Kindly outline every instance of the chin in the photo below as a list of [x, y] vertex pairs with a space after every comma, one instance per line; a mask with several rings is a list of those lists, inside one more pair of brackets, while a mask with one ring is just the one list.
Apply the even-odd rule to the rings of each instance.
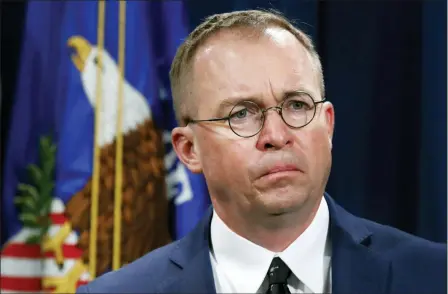
[[264, 211], [271, 215], [279, 215], [296, 211], [300, 210], [304, 206], [307, 201], [309, 194], [298, 191], [273, 191], [270, 193], [264, 193], [259, 196], [258, 201], [260, 205]]

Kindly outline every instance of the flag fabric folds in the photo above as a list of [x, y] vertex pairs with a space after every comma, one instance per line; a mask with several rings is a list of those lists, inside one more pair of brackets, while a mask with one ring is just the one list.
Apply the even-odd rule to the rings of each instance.
[[[181, 1], [29, 1], [26, 24], [22, 46], [21, 61], [3, 174], [2, 213], [2, 228], [6, 237], [1, 254], [1, 291], [15, 293], [45, 291], [72, 293], [80, 285], [99, 275], [130, 262], [148, 252], [188, 233], [202, 216], [209, 203], [206, 184], [202, 176], [190, 173], [179, 161], [170, 143], [170, 132], [176, 125], [169, 85], [168, 71], [176, 50], [188, 32], [185, 22], [184, 9]], [[117, 209], [115, 203], [123, 203]]]

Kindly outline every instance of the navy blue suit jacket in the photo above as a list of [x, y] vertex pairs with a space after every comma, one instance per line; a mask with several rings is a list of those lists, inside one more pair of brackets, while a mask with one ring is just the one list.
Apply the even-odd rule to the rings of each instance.
[[[398, 294], [447, 293], [447, 244], [437, 244], [408, 234], [393, 228], [375, 223], [355, 216], [347, 212], [326, 194], [330, 215], [330, 235], [332, 243], [332, 293], [341, 294], [353, 293], [362, 294], [394, 293]], [[192, 232], [184, 238], [151, 252], [134, 262], [114, 272], [107, 273], [85, 286], [78, 287], [78, 293], [216, 293], [209, 254], [209, 233], [212, 209], [210, 209], [204, 218]]]

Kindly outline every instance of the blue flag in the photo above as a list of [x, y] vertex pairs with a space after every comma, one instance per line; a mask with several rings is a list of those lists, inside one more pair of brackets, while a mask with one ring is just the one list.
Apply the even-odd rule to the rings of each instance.
[[[2, 251], [2, 279], [1, 290], [19, 291], [55, 290], [69, 293], [79, 285], [112, 269], [113, 257], [116, 253], [113, 241], [115, 225], [114, 198], [116, 186], [121, 182], [122, 204], [118, 220], [121, 225], [119, 265], [130, 262], [148, 252], [188, 233], [197, 223], [210, 203], [203, 176], [190, 173], [179, 161], [171, 145], [170, 132], [176, 125], [170, 90], [168, 72], [176, 50], [187, 34], [184, 8], [181, 1], [130, 1], [125, 3], [123, 40], [119, 34], [120, 5], [118, 1], [59, 1], [37, 2], [29, 1], [19, 77], [8, 143], [4, 173], [2, 203], [2, 228], [6, 239]], [[123, 75], [121, 75], [120, 51], [124, 58]], [[97, 230], [91, 230], [91, 219], [96, 220]], [[118, 182], [114, 176], [121, 170], [123, 175]], [[122, 154], [122, 164], [117, 164], [117, 156]], [[98, 207], [94, 206], [94, 195], [98, 196]], [[121, 135], [116, 131], [119, 120]]]

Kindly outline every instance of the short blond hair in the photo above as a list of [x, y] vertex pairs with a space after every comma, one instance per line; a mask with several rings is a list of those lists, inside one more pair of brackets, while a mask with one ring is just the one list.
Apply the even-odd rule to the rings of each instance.
[[242, 29], [247, 28], [262, 31], [269, 27], [277, 27], [282, 28], [292, 33], [305, 48], [310, 55], [316, 69], [320, 85], [321, 96], [324, 97], [325, 93], [324, 81], [322, 67], [319, 56], [313, 45], [311, 38], [301, 30], [295, 27], [293, 23], [287, 19], [277, 11], [273, 10], [247, 10], [243, 11], [237, 11], [212, 15], [208, 17], [189, 34], [177, 51], [171, 66], [170, 75], [170, 80], [175, 114], [179, 125], [184, 126], [189, 117], [187, 106], [184, 95], [183, 95], [188, 74], [191, 68], [191, 62], [199, 47], [203, 44], [212, 36], [225, 29]]

